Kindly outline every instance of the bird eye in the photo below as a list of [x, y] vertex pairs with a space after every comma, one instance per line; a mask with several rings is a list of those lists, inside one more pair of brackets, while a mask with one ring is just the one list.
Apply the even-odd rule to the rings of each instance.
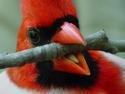
[[36, 28], [29, 28], [28, 31], [28, 35], [31, 41], [34, 45], [39, 43], [40, 41], [40, 37], [39, 30]]

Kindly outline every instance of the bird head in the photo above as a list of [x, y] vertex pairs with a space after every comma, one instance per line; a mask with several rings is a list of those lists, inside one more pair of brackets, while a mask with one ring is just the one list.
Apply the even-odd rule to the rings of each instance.
[[[23, 17], [23, 21], [20, 30], [19, 35], [18, 33], [17, 51], [19, 51], [27, 49], [34, 47], [41, 46], [50, 43], [56, 43], [68, 45], [71, 44], [75, 44], [86, 45], [86, 42], [80, 31], [78, 19], [76, 9], [73, 3], [73, 0], [26, 0], [22, 0], [22, 5], [21, 3]], [[67, 54], [64, 56], [55, 58], [49, 61], [45, 61], [41, 62], [42, 61], [36, 61], [38, 62], [34, 63], [35, 67], [37, 70], [38, 78], [37, 76], [37, 81], [43, 85], [48, 85], [53, 84], [56, 86], [69, 86], [78, 85], [78, 86], [82, 83], [77, 79], [83, 79], [83, 82], [86, 83], [86, 79], [90, 79], [86, 77], [92, 76], [91, 75], [91, 71], [83, 53], [84, 52], [76, 52], [78, 53], [73, 53]], [[24, 66], [23, 69], [25, 69]], [[85, 77], [85, 79], [82, 78]], [[66, 82], [65, 84], [63, 83]]]
[[[29, 44], [28, 42], [28, 44], [30, 47], [43, 45], [52, 42], [62, 44], [81, 44], [85, 46], [86, 44], [85, 40], [82, 36], [79, 29], [78, 21], [76, 13], [76, 10], [73, 4], [72, 0], [37, 0], [37, 2], [34, 0], [22, 0], [22, 6], [23, 16], [26, 21], [24, 22], [25, 26], [25, 33], [23, 29], [22, 31], [21, 29], [21, 34], [22, 34], [23, 31], [25, 34], [24, 37], [28, 37]], [[57, 58], [52, 60], [53, 62], [53, 69], [56, 71], [61, 71], [71, 73], [81, 74], [86, 75], [90, 75], [90, 72], [84, 56], [79, 52], [75, 54], [72, 53], [62, 57]], [[22, 45], [21, 41], [17, 44]], [[20, 50], [20, 48], [18, 45], [17, 49]], [[23, 35], [19, 35], [19, 37], [21, 36], [22, 39], [22, 36]], [[27, 40], [22, 41], [23, 42]]]

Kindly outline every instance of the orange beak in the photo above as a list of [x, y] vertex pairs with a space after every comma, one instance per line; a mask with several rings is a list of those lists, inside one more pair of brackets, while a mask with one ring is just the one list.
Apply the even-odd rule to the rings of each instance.
[[[90, 71], [86, 61], [82, 53], [78, 52], [77, 54], [71, 54], [61, 57], [57, 58], [53, 60], [54, 64], [54, 70], [56, 71], [60, 71], [70, 73], [85, 75], [90, 75]], [[57, 43], [64, 44], [81, 44], [85, 46], [86, 45], [86, 41], [85, 40], [82, 36], [79, 30], [76, 26], [71, 23], [66, 22], [61, 26], [61, 30], [55, 34], [55, 35], [52, 39], [52, 41]]]

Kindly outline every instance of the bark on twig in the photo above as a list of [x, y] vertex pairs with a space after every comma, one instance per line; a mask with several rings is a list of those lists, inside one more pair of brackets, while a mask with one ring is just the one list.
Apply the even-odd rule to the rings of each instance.
[[87, 46], [85, 47], [81, 45], [62, 45], [55, 43], [53, 43], [42, 46], [29, 49], [19, 52], [12, 53], [8, 54], [7, 53], [1, 54], [0, 55], [0, 69], [11, 67], [14, 67], [21, 66], [28, 63], [32, 63], [32, 62], [37, 60], [37, 61], [41, 60], [40, 61], [50, 60], [57, 57], [62, 56], [64, 55], [72, 52], [73, 53], [86, 49], [91, 50], [100, 50], [110, 52], [112, 53], [125, 52], [125, 40], [113, 41], [109, 40], [107, 36], [106, 37], [106, 33], [102, 30], [101, 31], [91, 35], [87, 37], [86, 36]]
[[125, 40], [110, 40], [107, 36], [104, 30], [100, 30], [100, 31], [87, 37], [86, 39], [87, 43], [86, 49], [91, 50], [99, 50], [109, 52], [115, 54], [119, 52], [125, 52]]
[[21, 66], [27, 63], [30, 63], [37, 60], [37, 61], [39, 60], [41, 61], [50, 60], [57, 57], [62, 56], [66, 54], [71, 52], [75, 52], [79, 51], [83, 49], [83, 46], [81, 45], [62, 45], [54, 43], [50, 43], [52, 44], [49, 44], [42, 46], [29, 49], [19, 52], [7, 54], [4, 54], [0, 55], [0, 69], [5, 68], [12, 67]]

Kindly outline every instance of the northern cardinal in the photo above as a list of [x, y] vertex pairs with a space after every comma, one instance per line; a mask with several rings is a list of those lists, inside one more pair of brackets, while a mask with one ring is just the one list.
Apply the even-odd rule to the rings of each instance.
[[[102, 51], [84, 50], [86, 51], [75, 53], [71, 53], [64, 56], [56, 58], [52, 60], [42, 62], [38, 61], [34, 63], [27, 64], [21, 67], [9, 68], [0, 75], [0, 94], [125, 94], [125, 60], [111, 54]], [[23, 17], [22, 24], [19, 32], [17, 46], [17, 51], [23, 50], [42, 45], [53, 42], [63, 44], [76, 44], [87, 45], [79, 30], [79, 26], [77, 14], [76, 9], [73, 3], [73, 0], [21, 0], [21, 5]]]

